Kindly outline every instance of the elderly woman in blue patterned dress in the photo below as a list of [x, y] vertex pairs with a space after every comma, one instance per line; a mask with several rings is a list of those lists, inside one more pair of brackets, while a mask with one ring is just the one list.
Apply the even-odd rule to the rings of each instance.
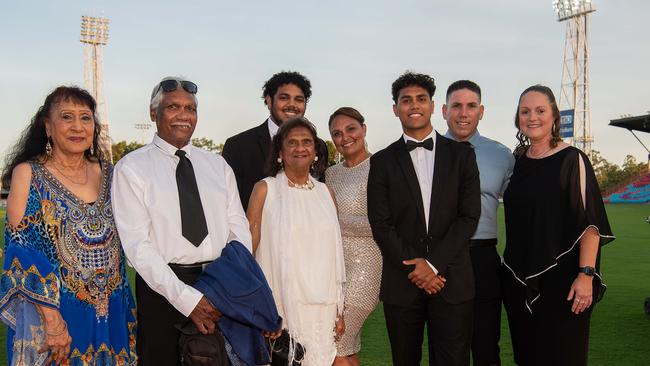
[[366, 192], [370, 161], [370, 155], [365, 144], [366, 127], [363, 116], [355, 109], [350, 107], [342, 107], [333, 113], [329, 120], [330, 134], [338, 152], [343, 155], [344, 161], [326, 170], [326, 184], [335, 192], [339, 213], [339, 219], [342, 235], [346, 274], [344, 318], [346, 322], [346, 331], [337, 342], [337, 355], [334, 365], [360, 365], [357, 353], [360, 349], [360, 340], [361, 330], [367, 317], [375, 308], [378, 302], [382, 267], [382, 258], [378, 247], [373, 238], [367, 215], [367, 196]]
[[95, 115], [96, 103], [86, 91], [75, 87], [58, 87], [45, 100], [9, 156], [2, 177], [3, 185], [11, 187], [7, 203], [4, 269], [0, 281], [0, 318], [8, 325], [7, 344], [8, 361], [12, 365], [135, 365], [135, 307], [125, 270], [125, 261], [113, 219], [110, 194], [112, 166], [104, 160], [99, 146], [100, 126]]

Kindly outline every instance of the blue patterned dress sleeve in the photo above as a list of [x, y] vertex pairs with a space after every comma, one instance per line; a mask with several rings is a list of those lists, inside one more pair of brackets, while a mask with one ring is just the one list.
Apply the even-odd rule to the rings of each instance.
[[136, 332], [135, 305], [126, 273], [125, 260], [113, 219], [110, 191], [112, 165], [102, 164], [102, 185], [96, 202], [86, 203], [75, 196], [40, 163], [32, 163], [32, 176], [26, 211], [20, 223], [15, 226], [5, 223], [5, 253], [3, 271], [0, 281], [0, 319], [8, 326], [7, 339], [7, 354], [10, 365], [42, 365], [49, 354], [38, 352], [44, 341], [44, 332], [36, 304], [56, 308], [62, 315], [72, 340], [69, 365], [121, 366], [138, 364], [135, 349]]
[[55, 268], [45, 254], [47, 245], [44, 239], [48, 236], [43, 231], [44, 226], [39, 224], [44, 220], [47, 210], [42, 210], [42, 205], [35, 187], [31, 184], [26, 210], [23, 218], [19, 224], [14, 227], [5, 221], [5, 251], [3, 273], [0, 279], [0, 318], [9, 326], [8, 343], [8, 357], [12, 365], [42, 365], [48, 355], [37, 353], [43, 342], [43, 329], [39, 315], [34, 304], [40, 304], [57, 308], [59, 304], [59, 280], [55, 274]]

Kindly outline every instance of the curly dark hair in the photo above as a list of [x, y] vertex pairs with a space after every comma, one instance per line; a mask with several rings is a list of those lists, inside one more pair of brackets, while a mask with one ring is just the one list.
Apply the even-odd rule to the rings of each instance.
[[520, 156], [527, 152], [530, 145], [530, 142], [527, 136], [522, 133], [519, 127], [520, 122], [519, 119], [519, 108], [523, 96], [530, 92], [537, 92], [545, 95], [549, 100], [554, 118], [552, 130], [552, 137], [550, 143], [550, 148], [555, 148], [561, 140], [560, 133], [560, 123], [561, 125], [560, 112], [555, 97], [552, 91], [549, 87], [540, 84], [536, 84], [527, 88], [521, 93], [515, 114], [515, 118], [514, 122], [515, 126], [518, 130], [516, 136], [518, 143], [514, 151], [514, 156]]
[[305, 102], [307, 102], [311, 96], [311, 83], [307, 77], [295, 71], [283, 71], [273, 75], [270, 79], [266, 81], [263, 87], [263, 91], [262, 100], [269, 95], [272, 99], [280, 87], [287, 84], [293, 84], [300, 88], [303, 93], [305, 98]]
[[282, 164], [277, 161], [278, 158], [282, 149], [283, 144], [288, 135], [293, 129], [301, 127], [307, 128], [310, 132], [314, 141], [314, 147], [318, 160], [312, 164], [310, 172], [313, 176], [318, 177], [322, 176], [327, 166], [328, 156], [322, 154], [322, 146], [323, 142], [318, 138], [315, 126], [307, 119], [303, 117], [298, 117], [289, 120], [283, 123], [274, 137], [272, 141], [272, 145], [271, 152], [268, 157], [266, 165], [266, 175], [275, 177], [279, 171], [283, 169]]
[[481, 90], [478, 84], [470, 80], [458, 80], [449, 85], [446, 94], [446, 101], [448, 102], [451, 94], [457, 90], [466, 89], [473, 92], [477, 94], [479, 101], [481, 101]]
[[395, 104], [397, 104], [398, 99], [400, 91], [405, 88], [411, 86], [417, 86], [421, 87], [426, 90], [431, 98], [432, 98], [436, 90], [435, 81], [431, 76], [424, 74], [415, 73], [410, 71], [406, 71], [406, 72], [396, 79], [392, 84], [392, 97]]
[[63, 102], [71, 102], [86, 106], [92, 111], [94, 119], [94, 130], [92, 148], [85, 151], [84, 155], [89, 159], [94, 158], [98, 161], [104, 161], [104, 156], [99, 144], [99, 137], [101, 133], [101, 126], [96, 115], [96, 103], [93, 97], [84, 89], [74, 86], [59, 86], [47, 96], [44, 102], [25, 129], [16, 143], [12, 148], [6, 158], [2, 174], [2, 184], [5, 189], [9, 189], [11, 182], [12, 173], [15, 167], [20, 164], [27, 161], [33, 161], [47, 157], [46, 150], [46, 145], [48, 141], [45, 125], [45, 120], [50, 114], [54, 105]]

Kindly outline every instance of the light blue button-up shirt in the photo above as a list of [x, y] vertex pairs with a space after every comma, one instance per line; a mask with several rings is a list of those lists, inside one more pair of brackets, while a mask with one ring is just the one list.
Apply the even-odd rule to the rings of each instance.
[[[507, 186], [514, 167], [515, 161], [510, 149], [498, 142], [482, 136], [476, 131], [469, 140], [475, 151], [477, 163], [480, 175], [481, 203], [481, 214], [476, 231], [471, 239], [492, 239], [497, 238], [497, 212], [499, 200]], [[445, 137], [455, 140], [449, 129], [445, 135]]]

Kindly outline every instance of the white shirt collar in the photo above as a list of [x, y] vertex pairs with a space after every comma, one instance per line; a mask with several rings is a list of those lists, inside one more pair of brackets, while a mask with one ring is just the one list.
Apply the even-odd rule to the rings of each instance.
[[[163, 139], [155, 132], [152, 143], [164, 152], [170, 155], [175, 155], [176, 151], [180, 149], [172, 145]], [[191, 141], [186, 145], [180, 148], [185, 151], [187, 156], [191, 156], [191, 148], [192, 144]]]
[[[472, 145], [476, 146], [481, 136], [478, 130], [478, 128], [474, 133], [467, 141], [471, 143]], [[449, 138], [455, 141], [458, 141], [450, 130], [448, 129], [444, 136]]]
[[270, 116], [267, 120], [268, 127], [271, 138], [272, 140], [277, 133], [279, 129], [279, 126], [275, 123], [271, 117]]
[[433, 128], [432, 132], [423, 139], [421, 141], [409, 136], [405, 134], [403, 134], [404, 143], [410, 140], [413, 141], [417, 142], [421, 142], [429, 138], [432, 138], [435, 146], [436, 138], [436, 130], [434, 129]]

